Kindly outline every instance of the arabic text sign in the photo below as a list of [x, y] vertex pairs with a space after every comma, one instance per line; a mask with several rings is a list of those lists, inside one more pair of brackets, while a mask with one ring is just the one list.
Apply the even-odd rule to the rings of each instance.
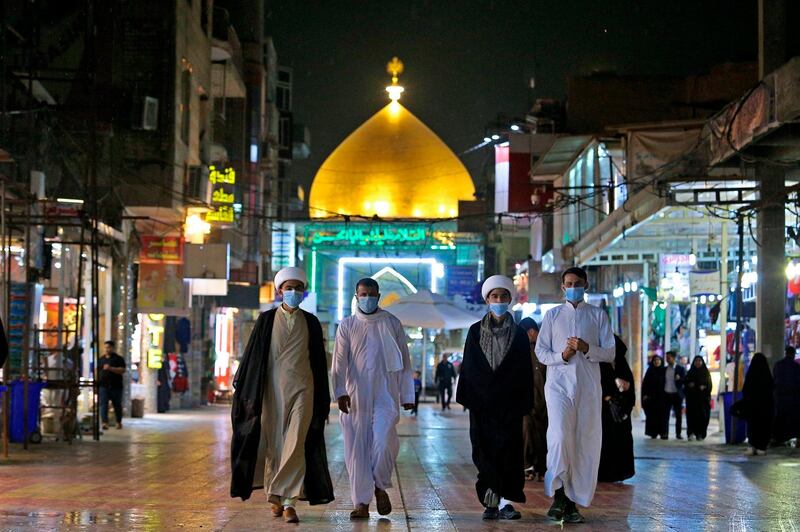
[[179, 264], [183, 264], [183, 256], [184, 242], [182, 237], [176, 236], [141, 236], [140, 263], [156, 263]]

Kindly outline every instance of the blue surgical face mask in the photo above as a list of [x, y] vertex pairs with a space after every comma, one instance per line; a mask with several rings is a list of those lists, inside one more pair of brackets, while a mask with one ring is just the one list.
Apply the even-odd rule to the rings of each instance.
[[565, 294], [566, 300], [573, 303], [577, 303], [584, 300], [585, 288], [583, 287], [569, 287], [565, 289]]
[[293, 309], [297, 308], [300, 305], [304, 298], [304, 292], [300, 291], [292, 290], [283, 290], [283, 302], [289, 307]]
[[509, 307], [509, 303], [490, 303], [489, 306], [490, 310], [495, 316], [500, 317], [504, 315], [507, 311]]
[[366, 314], [370, 314], [374, 312], [378, 307], [379, 297], [375, 296], [363, 296], [358, 298], [358, 307], [362, 312]]

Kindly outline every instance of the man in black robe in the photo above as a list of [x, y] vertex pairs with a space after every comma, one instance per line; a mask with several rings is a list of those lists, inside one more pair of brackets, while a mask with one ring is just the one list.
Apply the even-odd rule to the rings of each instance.
[[473, 461], [478, 470], [476, 489], [478, 499], [485, 508], [482, 519], [520, 519], [521, 515], [510, 502], [525, 502], [524, 485], [522, 419], [533, 407], [533, 384], [529, 342], [527, 336], [514, 322], [507, 309], [515, 294], [513, 282], [508, 277], [495, 275], [483, 282], [482, 295], [491, 308], [484, 318], [471, 326], [466, 341], [456, 400], [470, 411], [470, 434]]
[[[255, 484], [257, 465], [262, 434], [262, 407], [270, 370], [268, 366], [273, 330], [279, 308], [261, 313], [253, 330], [233, 383], [235, 390], [233, 396], [231, 417], [233, 430], [231, 449], [232, 474], [230, 492], [231, 496], [247, 500], [254, 489], [264, 487]], [[307, 328], [309, 361], [313, 383], [313, 402], [311, 420], [304, 442], [305, 469], [302, 498], [312, 504], [326, 504], [334, 500], [333, 488], [328, 467], [324, 436], [324, 429], [330, 407], [330, 396], [326, 354], [320, 322], [315, 316], [301, 309], [296, 310], [301, 313], [296, 319], [303, 319]], [[280, 286], [280, 279], [276, 275], [276, 286]]]
[[773, 438], [776, 443], [784, 443], [793, 438], [800, 438], [800, 366], [795, 361], [796, 349], [788, 345], [785, 350], [785, 358], [775, 363], [773, 370], [775, 406], [775, 416], [773, 428]]
[[621, 339], [615, 335], [616, 354], [614, 363], [600, 363], [603, 402], [602, 407], [602, 423], [603, 429], [601, 455], [598, 473], [598, 482], [620, 482], [635, 475], [631, 414], [635, 401], [635, 390], [633, 386], [633, 375], [626, 358], [627, 347]]
[[539, 326], [532, 318], [528, 317], [521, 320], [518, 325], [526, 332], [530, 343], [530, 351], [533, 373], [533, 386], [534, 404], [532, 409], [523, 417], [524, 463], [527, 480], [543, 480], [546, 469], [547, 443], [546, 436], [548, 422], [544, 388], [546, 380], [546, 366], [540, 362], [535, 352], [536, 340], [538, 336]]

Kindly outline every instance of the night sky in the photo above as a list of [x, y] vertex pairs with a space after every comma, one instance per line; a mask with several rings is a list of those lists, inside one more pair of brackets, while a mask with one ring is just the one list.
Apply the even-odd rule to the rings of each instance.
[[[388, 102], [384, 88], [390, 80], [384, 65], [396, 54], [405, 63], [403, 104], [435, 131], [457, 154], [481, 141], [486, 125], [500, 113], [523, 116], [533, 99], [547, 97], [565, 98], [566, 77], [611, 70], [621, 74], [700, 74], [716, 63], [755, 60], [757, 51], [756, 0], [633, 0], [491, 1], [487, 0], [335, 1], [272, 0], [267, 15], [267, 28], [272, 33], [280, 63], [294, 68], [294, 117], [310, 127], [312, 138], [312, 158], [295, 164], [295, 176], [306, 185], [327, 156], [349, 133]], [[486, 156], [485, 149], [462, 158], [475, 179]], [[528, 90], [529, 78], [535, 77], [535, 90]]]

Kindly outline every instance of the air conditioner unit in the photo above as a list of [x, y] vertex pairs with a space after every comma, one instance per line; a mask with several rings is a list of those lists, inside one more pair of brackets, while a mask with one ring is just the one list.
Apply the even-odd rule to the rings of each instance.
[[141, 129], [151, 131], [157, 130], [158, 126], [158, 110], [159, 102], [157, 98], [147, 96], [143, 98]]

